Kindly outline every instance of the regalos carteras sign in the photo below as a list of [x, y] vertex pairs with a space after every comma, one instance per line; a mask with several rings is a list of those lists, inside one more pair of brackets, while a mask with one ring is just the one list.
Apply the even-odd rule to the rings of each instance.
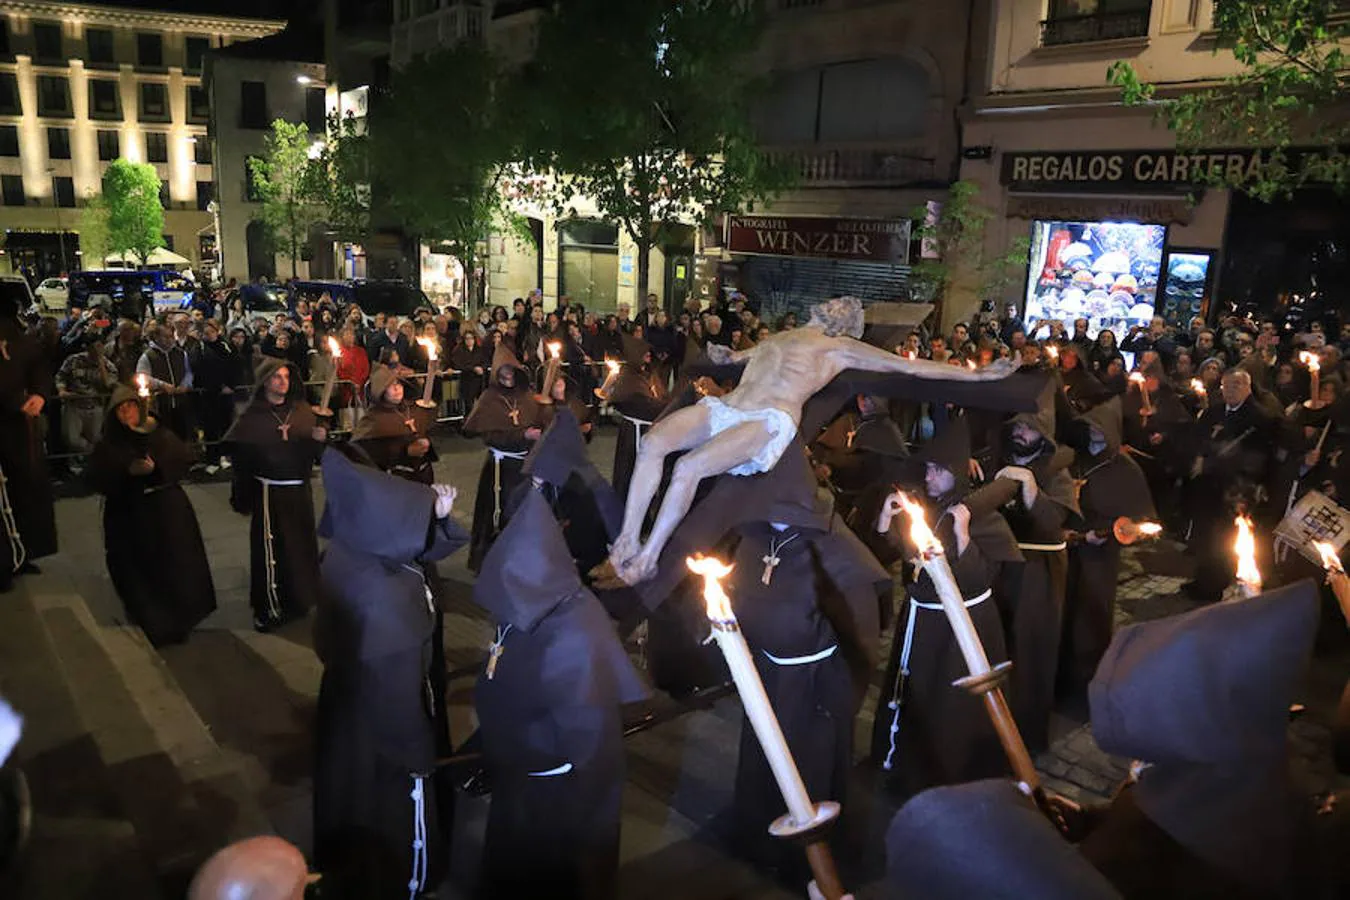
[[734, 253], [826, 258], [903, 264], [907, 263], [910, 235], [910, 222], [906, 219], [890, 220], [823, 217], [771, 216], [729, 216], [726, 221], [725, 248]]
[[[1233, 184], [1255, 179], [1271, 160], [1271, 150], [1256, 148], [1227, 148], [1193, 151], [1167, 150], [1127, 150], [1044, 152], [1010, 152], [1002, 155], [1001, 182], [1014, 190], [1033, 191], [1053, 191], [1058, 190], [1112, 192], [1123, 190], [1182, 191], [1221, 179]], [[1297, 170], [1319, 151], [1307, 149], [1295, 149], [1286, 152], [1283, 164]]]

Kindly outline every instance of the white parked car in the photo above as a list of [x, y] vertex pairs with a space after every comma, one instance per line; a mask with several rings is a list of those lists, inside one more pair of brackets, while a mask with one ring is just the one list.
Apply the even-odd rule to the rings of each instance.
[[65, 309], [68, 305], [69, 295], [69, 287], [67, 279], [58, 277], [52, 277], [42, 281], [36, 291], [36, 296], [39, 303], [47, 310]]

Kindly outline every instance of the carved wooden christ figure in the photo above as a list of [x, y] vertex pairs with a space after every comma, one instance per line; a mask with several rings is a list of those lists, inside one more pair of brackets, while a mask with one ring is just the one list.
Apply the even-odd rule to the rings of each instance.
[[[722, 397], [707, 397], [656, 422], [642, 443], [628, 495], [621, 534], [612, 547], [609, 560], [614, 576], [631, 586], [652, 576], [666, 542], [689, 509], [700, 480], [717, 474], [750, 475], [771, 470], [797, 431], [805, 402], [845, 370], [904, 374], [928, 380], [963, 381], [994, 381], [1014, 372], [1017, 364], [1004, 360], [978, 371], [925, 360], [908, 360], [862, 342], [863, 314], [861, 300], [845, 296], [815, 306], [807, 326], [780, 333], [744, 351], [731, 352], [712, 344], [713, 362], [747, 363], [736, 388]], [[642, 523], [660, 484], [666, 454], [688, 450], [676, 463], [671, 480], [645, 545], [641, 540]]]

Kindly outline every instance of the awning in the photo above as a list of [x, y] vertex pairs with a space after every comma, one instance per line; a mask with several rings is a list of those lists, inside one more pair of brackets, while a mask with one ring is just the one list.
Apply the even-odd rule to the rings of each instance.
[[[165, 248], [157, 248], [147, 258], [146, 265], [151, 267], [174, 266], [191, 266], [190, 260]], [[133, 267], [140, 264], [139, 259], [136, 255], [129, 253], [111, 254], [105, 258], [105, 264], [118, 263], [125, 267]]]
[[1008, 192], [1006, 216], [1010, 218], [1080, 222], [1116, 221], [1152, 224], [1188, 224], [1193, 220], [1194, 206], [1186, 196], [1148, 195], [1105, 195]]

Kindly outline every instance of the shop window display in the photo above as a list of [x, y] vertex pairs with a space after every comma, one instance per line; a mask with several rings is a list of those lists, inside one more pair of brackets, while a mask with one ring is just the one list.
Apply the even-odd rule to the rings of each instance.
[[1204, 303], [1212, 254], [1208, 252], [1191, 252], [1170, 250], [1166, 261], [1166, 273], [1163, 280], [1162, 303], [1158, 313], [1170, 324], [1175, 324], [1185, 327], [1193, 317], [1204, 315]]
[[1132, 324], [1147, 326], [1154, 315], [1166, 230], [1166, 226], [1108, 222], [1087, 223], [1037, 220], [1033, 226], [1025, 315], [1030, 330], [1052, 320], [1060, 320], [1071, 335], [1075, 318], [1088, 318], [1090, 336], [1094, 337], [1103, 329], [1111, 329], [1117, 336], [1127, 333]]

